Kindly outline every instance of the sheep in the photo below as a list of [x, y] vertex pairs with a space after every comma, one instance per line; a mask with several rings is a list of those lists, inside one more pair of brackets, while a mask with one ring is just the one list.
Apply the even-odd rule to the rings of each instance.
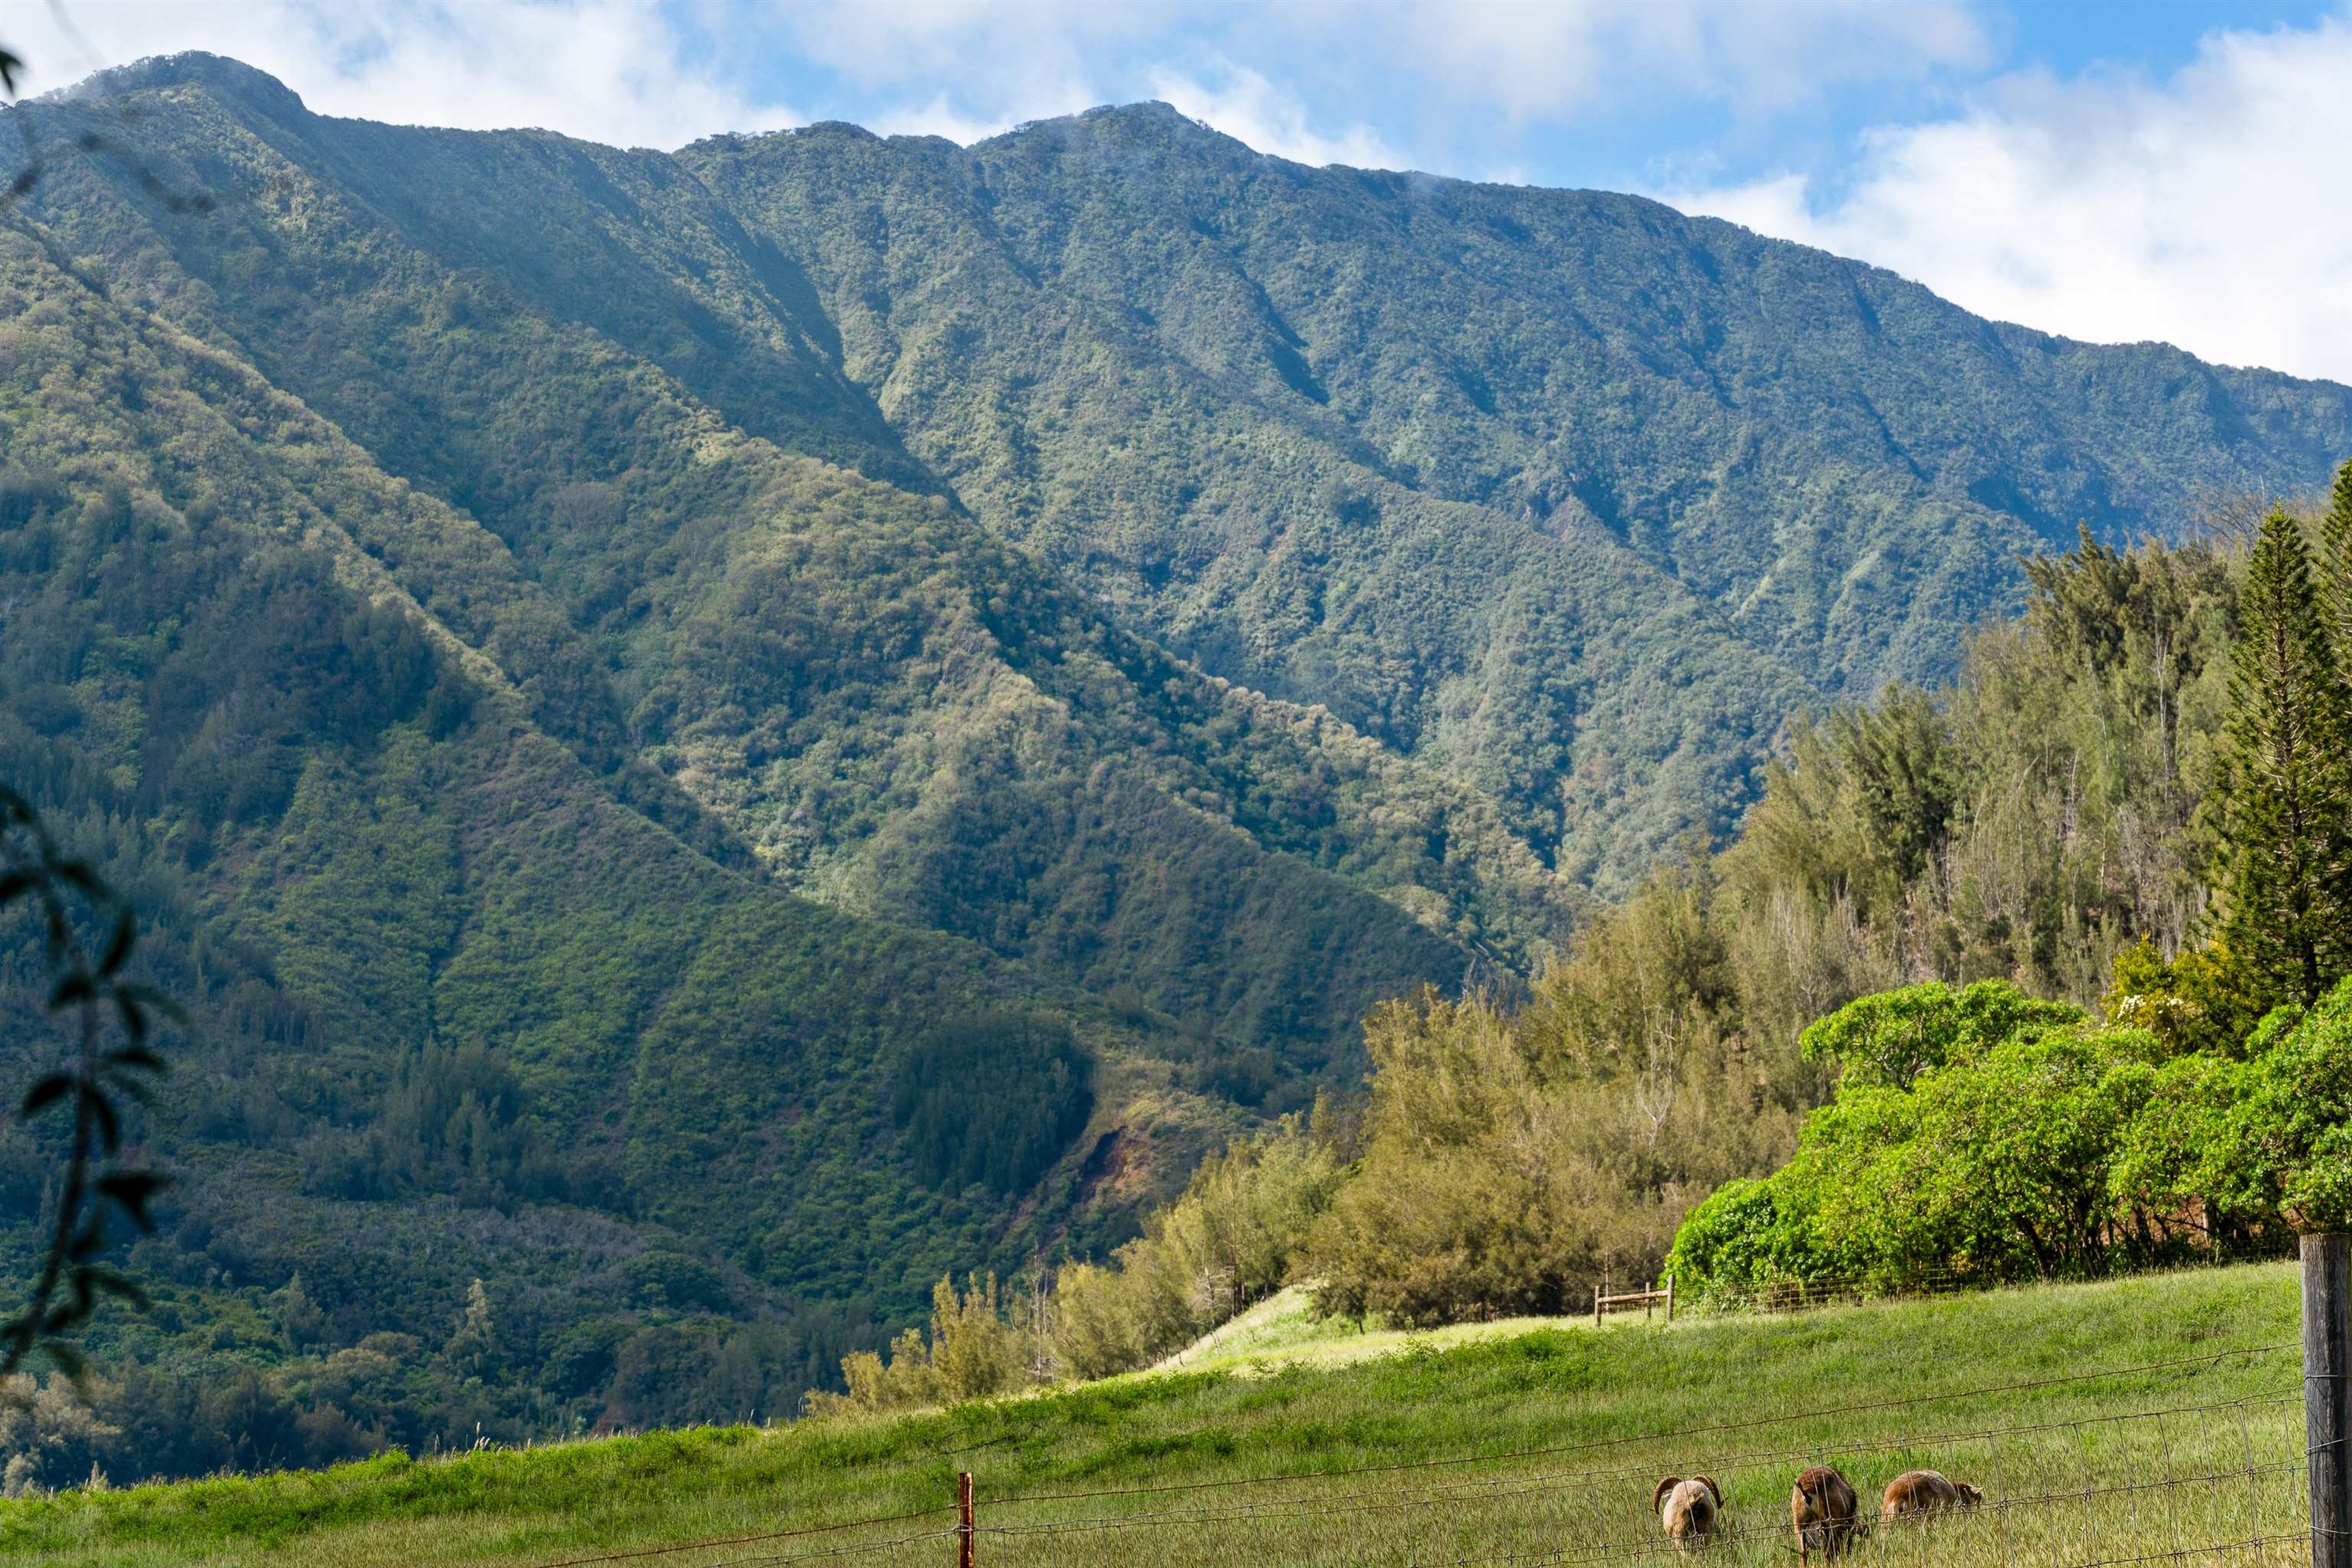
[[1905, 1516], [1925, 1516], [1958, 1508], [1973, 1508], [1983, 1500], [1980, 1489], [1972, 1485], [1952, 1482], [1938, 1471], [1919, 1468], [1899, 1475], [1885, 1489], [1882, 1508], [1882, 1521], [1890, 1523]]
[[1706, 1546], [1718, 1528], [1722, 1505], [1719, 1489], [1709, 1476], [1696, 1475], [1687, 1479], [1671, 1476], [1660, 1481], [1653, 1495], [1653, 1511], [1659, 1516], [1664, 1529], [1680, 1551], [1688, 1552]]
[[1853, 1487], [1838, 1470], [1827, 1466], [1812, 1466], [1799, 1473], [1791, 1495], [1791, 1519], [1801, 1563], [1810, 1563], [1813, 1548], [1819, 1546], [1826, 1562], [1843, 1554], [1862, 1530], [1858, 1518], [1858, 1498]]

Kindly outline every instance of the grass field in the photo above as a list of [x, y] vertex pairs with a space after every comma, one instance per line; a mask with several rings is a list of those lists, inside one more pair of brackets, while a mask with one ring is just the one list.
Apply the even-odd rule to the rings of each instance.
[[[766, 1537], [627, 1561], [684, 1568], [800, 1562], [951, 1563], [955, 1473], [975, 1472], [981, 1563], [1071, 1565], [1666, 1561], [1648, 1500], [1660, 1475], [1710, 1473], [1726, 1493], [1728, 1537], [1710, 1558], [1724, 1564], [1793, 1562], [1786, 1498], [1804, 1463], [1837, 1463], [1866, 1500], [1903, 1468], [1927, 1466], [1985, 1487], [1986, 1507], [1921, 1531], [1878, 1531], [1853, 1559], [1889, 1564], [2305, 1562], [2297, 1280], [2292, 1266], [2273, 1265], [1818, 1311], [1797, 1318], [1546, 1325], [1447, 1344], [1399, 1335], [1391, 1352], [1349, 1361], [1365, 1351], [1276, 1307], [1202, 1352], [1209, 1369], [1170, 1371], [987, 1405], [870, 1423], [699, 1430], [506, 1452], [0, 1503], [0, 1561], [63, 1564], [537, 1565], [725, 1537]], [[899, 1513], [917, 1516], [852, 1531], [772, 1534]]]

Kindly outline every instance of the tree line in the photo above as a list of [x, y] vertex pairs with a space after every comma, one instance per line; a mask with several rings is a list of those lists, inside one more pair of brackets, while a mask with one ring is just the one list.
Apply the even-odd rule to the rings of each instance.
[[[1362, 1101], [1330, 1100], [1222, 1156], [1116, 1258], [1025, 1282], [1017, 1312], [977, 1279], [893, 1352], [848, 1369], [847, 1394], [815, 1396], [812, 1408], [918, 1403], [1152, 1363], [1284, 1284], [1305, 1282], [1318, 1312], [1405, 1326], [1579, 1309], [1597, 1283], [1671, 1269], [1689, 1290], [1730, 1295], [1802, 1279], [2073, 1276], [2183, 1258], [2263, 1256], [2305, 1226], [2352, 1222], [2352, 1000], [2339, 985], [2352, 953], [2352, 465], [2320, 505], [2270, 507], [2250, 529], [2210, 528], [2184, 542], [2080, 547], [2030, 562], [2024, 610], [1978, 633], [1958, 680], [1799, 720], [1734, 844], [1681, 857], [1592, 923], [1517, 1004], [1423, 991], [1377, 1009], [1364, 1031], [1373, 1069]], [[1002, 1355], [941, 1355], [942, 1341], [1001, 1333]], [[948, 1366], [996, 1369], [959, 1385]]]

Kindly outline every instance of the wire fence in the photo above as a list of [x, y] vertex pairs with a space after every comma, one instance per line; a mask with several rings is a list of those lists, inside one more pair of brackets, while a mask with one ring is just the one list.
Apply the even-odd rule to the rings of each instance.
[[[1778, 1278], [1742, 1283], [1712, 1283], [1703, 1290], [1685, 1289], [1675, 1306], [1678, 1316], [1729, 1316], [1801, 1312], [1829, 1307], [1965, 1294], [2012, 1286], [2095, 1282], [2150, 1274], [2176, 1274], [2187, 1270], [2228, 1268], [2289, 1256], [2281, 1249], [2261, 1248], [2250, 1252], [2213, 1250], [2189, 1258], [2169, 1258], [2143, 1268], [2085, 1273], [2063, 1272], [2025, 1279], [1990, 1279], [1980, 1273], [1938, 1268], [1907, 1270], [1899, 1276], [1864, 1274]], [[1650, 1294], [1656, 1297], [1666, 1289], [1663, 1279]], [[1638, 1302], [1638, 1295], [1622, 1299]]]
[[[951, 1503], [923, 1512], [572, 1560], [547, 1568], [655, 1560], [667, 1568], [733, 1568], [846, 1559], [881, 1564], [1167, 1565], [1313, 1564], [1666, 1563], [1702, 1545], [1707, 1563], [1732, 1565], [1847, 1555], [1895, 1568], [2017, 1564], [2026, 1568], [2113, 1568], [2148, 1562], [2296, 1564], [2312, 1560], [2305, 1406], [2297, 1345], [2279, 1344], [1964, 1389], [1750, 1416], [1571, 1443], [1326, 1469], [992, 1495], [983, 1487], [965, 1517]], [[1661, 1477], [1709, 1477], [1724, 1504], [1704, 1541], [1673, 1539], [1651, 1504]], [[1933, 1514], [1881, 1518], [1881, 1498], [1897, 1475], [1927, 1468], [1981, 1490], [1981, 1500]], [[1800, 1538], [1790, 1511], [1795, 1477], [1814, 1465], [1831, 1465], [1853, 1485], [1858, 1508]], [[2138, 1394], [2126, 1412], [2047, 1409], [2047, 1419], [2021, 1419], [2020, 1403], [2063, 1406], [2076, 1396], [2111, 1401], [2121, 1389]]]

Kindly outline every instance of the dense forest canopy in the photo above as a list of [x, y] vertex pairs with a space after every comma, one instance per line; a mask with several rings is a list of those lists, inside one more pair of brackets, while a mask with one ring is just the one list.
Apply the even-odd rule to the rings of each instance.
[[[95, 1404], [42, 1394], [5, 1438], [20, 1485], [327, 1458], [375, 1448], [791, 1410], [847, 1355], [877, 1400], [1145, 1357], [1315, 1259], [1333, 1308], [1419, 1320], [1570, 1299], [1592, 1271], [1661, 1256], [1689, 1202], [1784, 1159], [1832, 1071], [1795, 1053], [1801, 1028], [1853, 997], [1918, 978], [2004, 976], [2030, 994], [2091, 1002], [2139, 937], [2188, 952], [2205, 884], [2183, 831], [2218, 773], [2242, 566], [2226, 548], [2109, 550], [2119, 534], [2176, 531], [2202, 486], [2309, 487], [2352, 442], [2352, 392], [2141, 348], [2096, 349], [1979, 321], [1887, 275], [1633, 199], [1297, 167], [1148, 105], [1046, 122], [969, 148], [831, 126], [660, 153], [331, 120], [233, 61], [184, 56], [6, 111], [47, 151], [0, 224], [0, 775], [142, 912], [142, 975], [189, 1006], [173, 1089], [129, 1133], [179, 1180], [129, 1261], [156, 1305], [102, 1328]], [[54, 1151], [16, 1122], [0, 1129], [0, 1184], [35, 1210]], [[0, 987], [11, 1064], [32, 1075], [44, 1000], [30, 967]], [[1024, 1304], [1072, 1328], [1052, 1352], [989, 1341]], [[1497, 1186], [1491, 1162], [1533, 1137], [1548, 1155]], [[2103, 542], [2026, 571], [2083, 522]], [[7, 1231], [0, 1268], [29, 1268], [32, 1233]]]

